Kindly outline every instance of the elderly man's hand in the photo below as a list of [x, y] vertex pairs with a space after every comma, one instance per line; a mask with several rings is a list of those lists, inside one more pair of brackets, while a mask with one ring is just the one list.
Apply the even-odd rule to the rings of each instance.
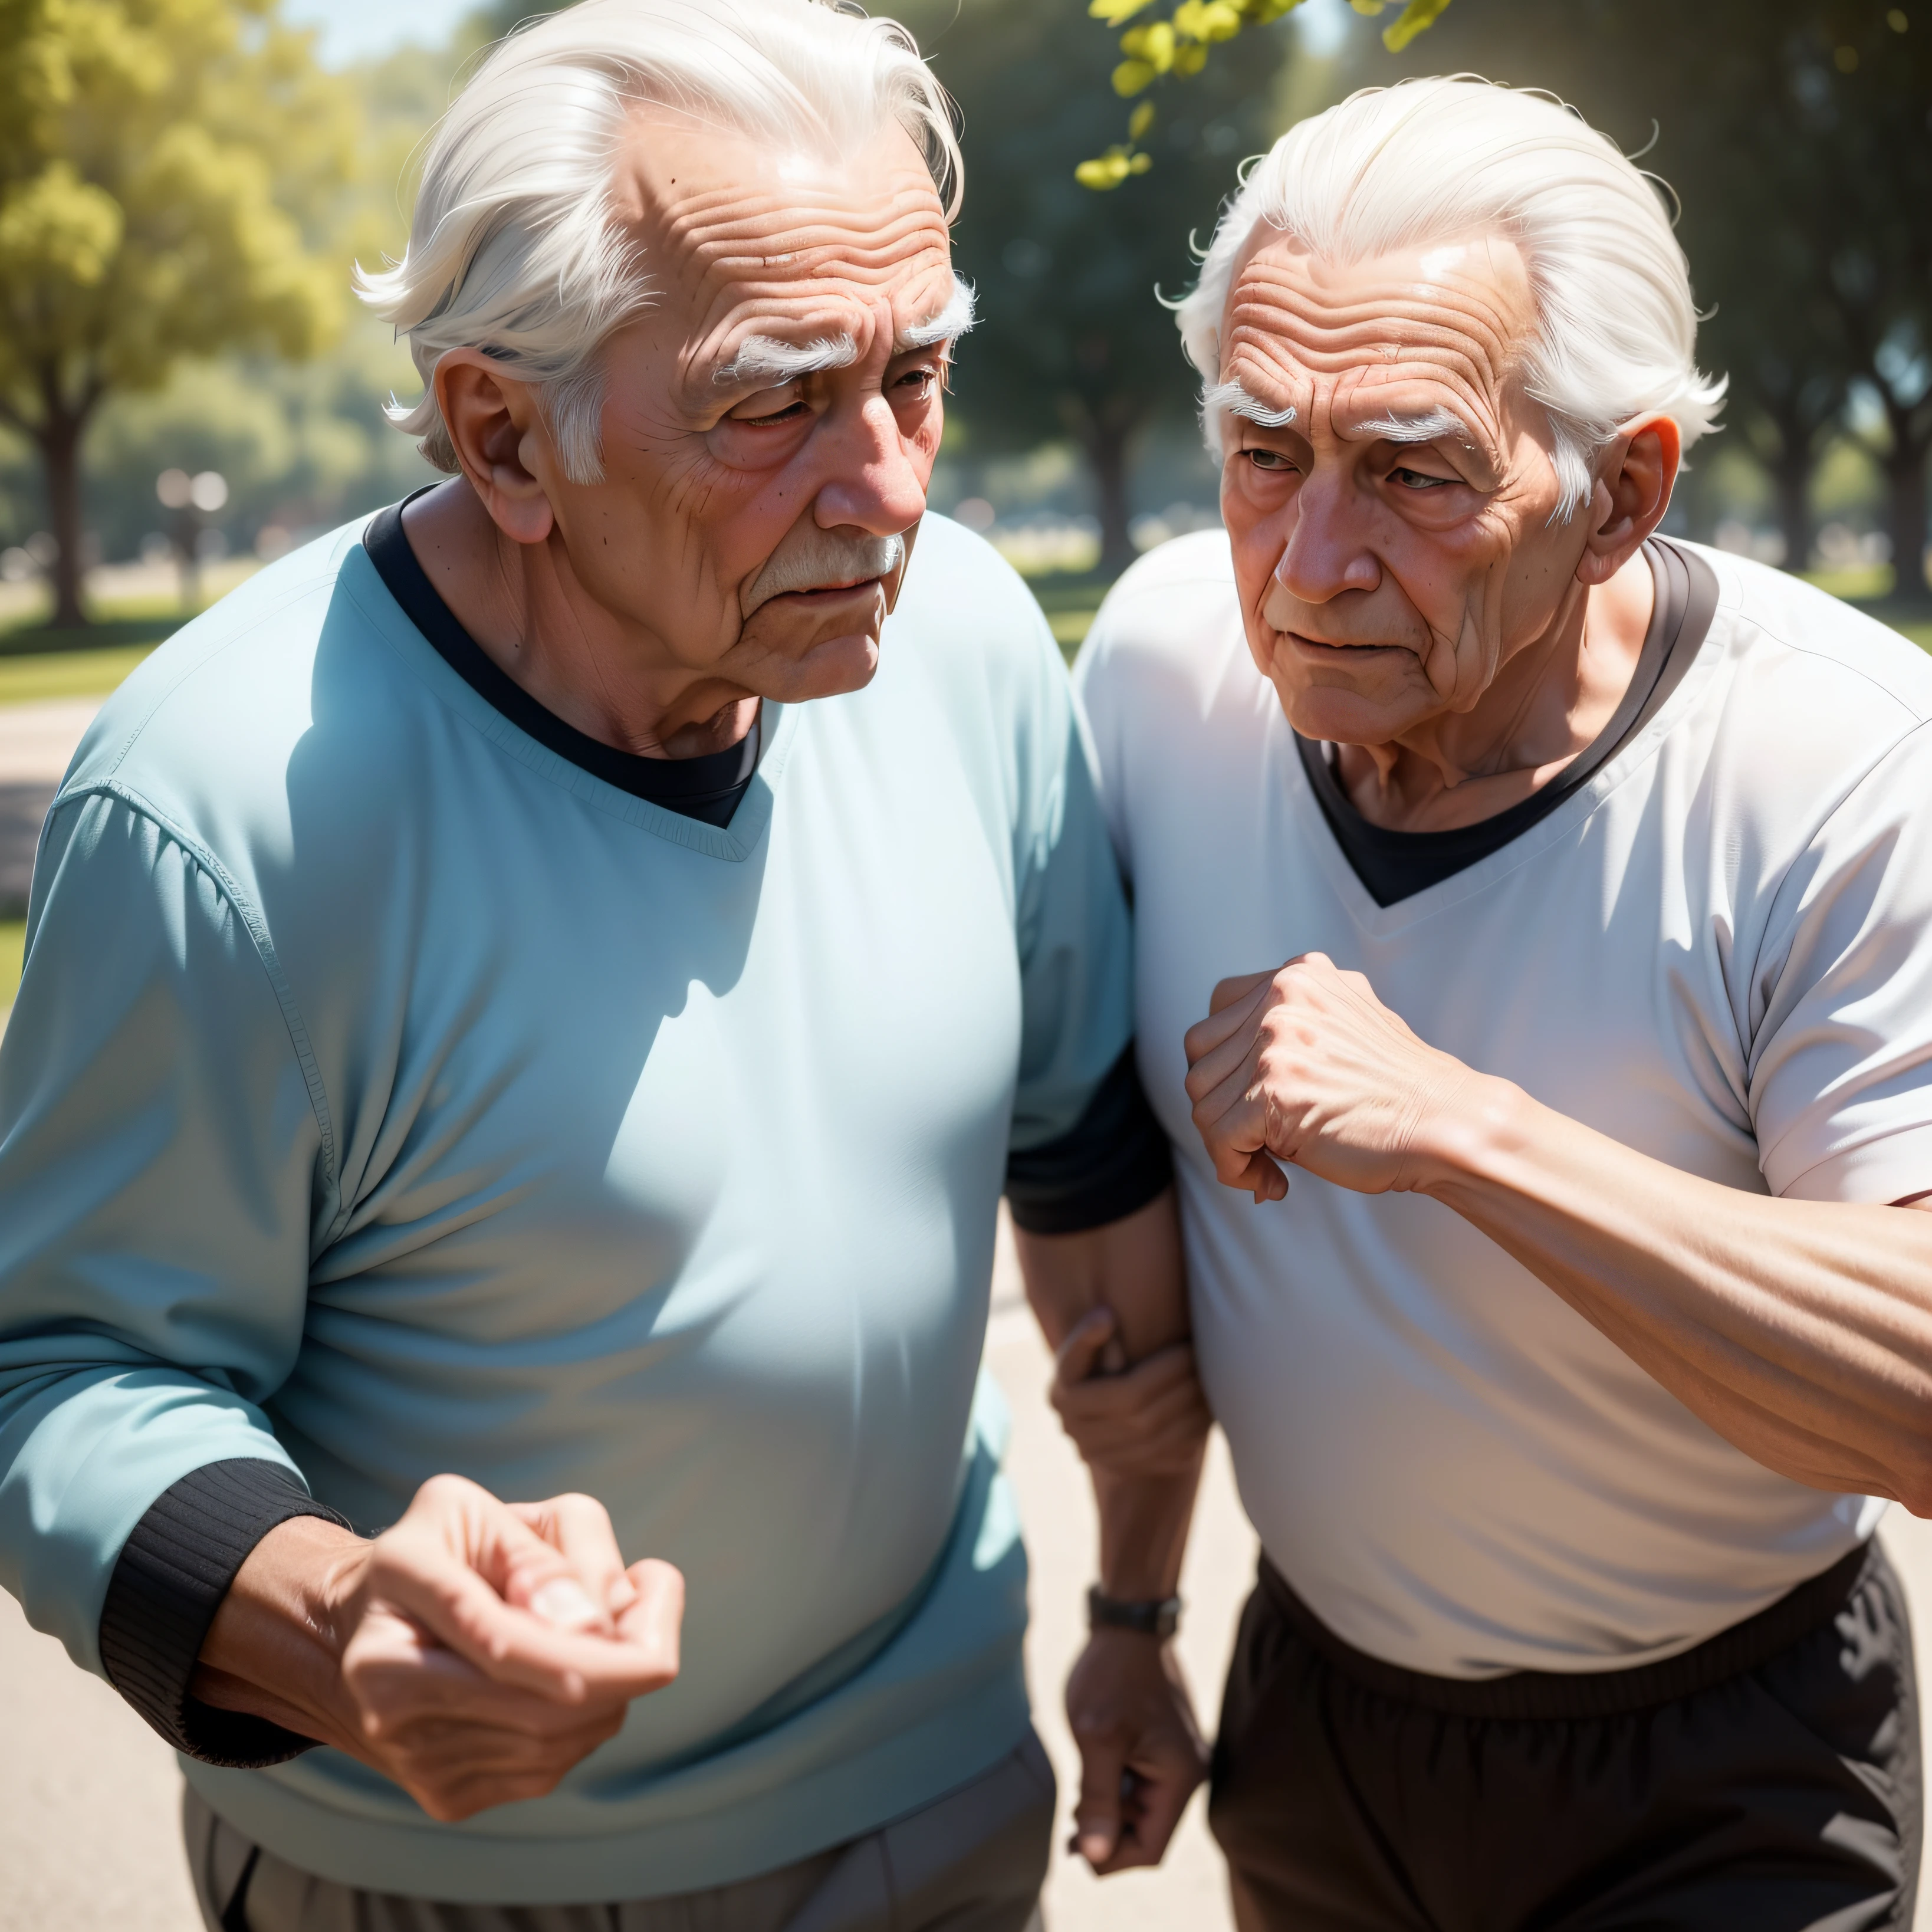
[[1066, 1335], [1058, 1352], [1049, 1398], [1066, 1432], [1089, 1468], [1118, 1477], [1167, 1478], [1192, 1474], [1198, 1468], [1213, 1418], [1197, 1374], [1192, 1344], [1179, 1342], [1155, 1351], [1130, 1368], [1118, 1336], [1118, 1322], [1110, 1309], [1099, 1306], [1090, 1310]]
[[1480, 1078], [1457, 1060], [1426, 1045], [1378, 999], [1363, 974], [1338, 970], [1327, 956], [1313, 952], [1292, 960], [1276, 972], [1223, 981], [1215, 990], [1209, 1016], [1189, 1030], [1186, 1040], [1192, 1116], [1222, 1184], [1252, 1192], [1257, 1203], [1284, 1197], [1288, 1185], [1282, 1164], [1291, 1163], [1358, 1192], [1379, 1192], [1426, 1187], [1438, 1167], [1436, 1154], [1459, 1108], [1472, 1102]]
[[619, 1732], [631, 1701], [672, 1681], [678, 1670], [683, 1578], [671, 1565], [647, 1559], [626, 1567], [604, 1508], [587, 1496], [565, 1495], [537, 1504], [507, 1504], [466, 1479], [446, 1474], [424, 1484], [400, 1521], [371, 1542], [312, 1517], [286, 1522], [262, 1539], [238, 1574], [206, 1641], [191, 1689], [205, 1702], [260, 1715], [351, 1754], [402, 1785], [432, 1817], [452, 1822], [494, 1805], [546, 1794], [576, 1764]]
[[1190, 1794], [1206, 1774], [1208, 1756], [1172, 1644], [1132, 1631], [1103, 1628], [1093, 1633], [1069, 1680], [1065, 1700], [1070, 1728], [1082, 1755], [1082, 1784], [1072, 1845], [1099, 1874], [1159, 1864]]

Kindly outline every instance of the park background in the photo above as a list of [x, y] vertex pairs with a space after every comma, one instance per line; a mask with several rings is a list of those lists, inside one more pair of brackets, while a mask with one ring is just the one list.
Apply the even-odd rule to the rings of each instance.
[[[909, 0], [898, 8], [962, 109], [968, 190], [956, 249], [983, 319], [961, 350], [932, 505], [986, 532], [1027, 578], [1070, 656], [1112, 580], [1142, 550], [1217, 520], [1216, 474], [1199, 446], [1193, 382], [1156, 291], [1179, 293], [1242, 158], [1355, 88], [1416, 73], [1472, 71], [1556, 92], [1670, 184], [1702, 312], [1701, 359], [1732, 379], [1724, 430], [1697, 448], [1666, 529], [1807, 574], [1932, 649], [1927, 475], [1932, 441], [1932, 0]], [[381, 409], [418, 388], [408, 356], [350, 297], [350, 268], [400, 252], [413, 155], [464, 71], [531, 7], [514, 0], [0, 0], [0, 1028], [20, 974], [33, 836], [73, 746], [102, 697], [174, 628], [261, 564], [434, 476]], [[168, 1820], [177, 1784], [167, 1752], [104, 1688], [80, 1676], [0, 1598], [0, 1932], [191, 1932], [195, 1920]], [[1064, 1778], [1073, 1761], [1057, 1705], [1091, 1564], [1092, 1521], [1077, 1467], [1041, 1400], [1047, 1370], [1004, 1247], [987, 1357], [1017, 1410], [1013, 1468], [1036, 1564], [1030, 1671], [1043, 1732]], [[1196, 1806], [1168, 1870], [1101, 1886], [1062, 1860], [1048, 1894], [1052, 1930], [1225, 1925], [1217, 1868]], [[1209, 1720], [1253, 1547], [1217, 1444], [1186, 1584], [1192, 1607], [1183, 1649]], [[1895, 1511], [1886, 1534], [1932, 1628], [1932, 1532]]]

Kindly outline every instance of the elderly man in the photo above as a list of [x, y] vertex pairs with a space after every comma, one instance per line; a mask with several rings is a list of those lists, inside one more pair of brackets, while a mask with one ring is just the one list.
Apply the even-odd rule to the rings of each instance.
[[[452, 479], [270, 568], [152, 658], [103, 712], [56, 799], [35, 870], [26, 974], [0, 1062], [0, 1582], [187, 1754], [190, 1858], [210, 1928], [764, 1932], [1016, 1932], [1034, 1912], [1054, 1799], [1020, 1674], [1025, 1577], [988, 1405], [973, 1405], [999, 1191], [1029, 1229], [1032, 1290], [1060, 1327], [1104, 1296], [1136, 1354], [1168, 1339], [1133, 1311], [1179, 1306], [1168, 1153], [1132, 1072], [1125, 909], [1059, 657], [1025, 589], [976, 538], [922, 517], [950, 344], [970, 316], [948, 258], [958, 158], [943, 96], [898, 29], [806, 0], [597, 0], [513, 38], [470, 82], [431, 145], [406, 259], [364, 291], [410, 337], [427, 392], [404, 422]], [[1148, 1595], [1120, 1558], [1102, 1580], [1120, 1598]]]
[[[1792, 578], [1657, 536], [1684, 447], [1710, 424], [1720, 392], [1696, 372], [1688, 277], [1658, 195], [1609, 143], [1547, 100], [1461, 80], [1366, 93], [1294, 130], [1244, 179], [1179, 316], [1222, 454], [1226, 531], [1172, 543], [1130, 572], [1103, 611], [1080, 669], [1113, 830], [1134, 894], [1142, 1070], [1177, 1149], [1196, 1347], [1264, 1554], [1227, 1686], [1211, 1808], [1244, 1930], [1663, 1928], [1758, 1932], [1910, 1926], [1920, 1846], [1918, 1723], [1904, 1607], [1872, 1532], [1888, 1498], [1932, 1509], [1932, 667], [1905, 641]], [[1087, 1742], [1128, 1762], [1186, 1720], [1152, 1655], [1121, 1665]]]

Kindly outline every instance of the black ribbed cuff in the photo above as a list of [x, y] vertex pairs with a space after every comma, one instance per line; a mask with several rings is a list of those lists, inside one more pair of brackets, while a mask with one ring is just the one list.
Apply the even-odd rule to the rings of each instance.
[[1015, 1224], [1028, 1232], [1048, 1235], [1083, 1232], [1120, 1220], [1156, 1198], [1172, 1181], [1172, 1151], [1140, 1083], [1131, 1042], [1102, 1081], [1074, 1129], [1042, 1148], [1013, 1151], [1009, 1156], [1005, 1191]]
[[204, 1466], [178, 1481], [156, 1500], [130, 1533], [110, 1579], [98, 1631], [100, 1654], [110, 1682], [149, 1725], [178, 1750], [210, 1764], [251, 1768], [285, 1762], [315, 1743], [267, 1720], [206, 1705], [190, 1696], [188, 1686], [215, 1613], [243, 1562], [262, 1537], [285, 1520], [311, 1515], [349, 1528], [345, 1518], [314, 1500], [284, 1466], [264, 1459], [236, 1459]]

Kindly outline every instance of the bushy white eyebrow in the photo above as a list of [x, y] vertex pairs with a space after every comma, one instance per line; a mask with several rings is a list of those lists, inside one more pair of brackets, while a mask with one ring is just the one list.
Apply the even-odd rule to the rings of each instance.
[[956, 274], [952, 292], [944, 308], [927, 321], [916, 324], [899, 332], [894, 344], [896, 351], [926, 347], [956, 339], [972, 328], [975, 318], [975, 296], [971, 286]]
[[1448, 409], [1439, 406], [1427, 412], [1396, 413], [1357, 424], [1352, 434], [1357, 436], [1376, 436], [1400, 443], [1418, 444], [1444, 438], [1474, 447], [1478, 440], [1463, 420]]
[[[856, 342], [849, 332], [800, 346], [759, 334], [744, 338], [731, 359], [716, 371], [712, 380], [716, 386], [742, 388], [778, 387], [811, 374], [850, 366], [859, 358]], [[974, 318], [974, 296], [970, 286], [956, 276], [952, 291], [946, 303], [935, 315], [900, 332], [893, 344], [895, 353], [952, 340], [971, 328]]]
[[757, 334], [742, 340], [732, 359], [715, 371], [712, 380], [715, 385], [744, 387], [779, 386], [808, 374], [849, 366], [858, 358], [857, 345], [850, 332], [824, 338], [801, 346]]
[[1204, 419], [1210, 422], [1222, 413], [1233, 415], [1270, 429], [1285, 428], [1297, 419], [1298, 410], [1292, 404], [1278, 410], [1270, 410], [1252, 397], [1238, 382], [1223, 382], [1210, 386], [1204, 392], [1202, 406]]

